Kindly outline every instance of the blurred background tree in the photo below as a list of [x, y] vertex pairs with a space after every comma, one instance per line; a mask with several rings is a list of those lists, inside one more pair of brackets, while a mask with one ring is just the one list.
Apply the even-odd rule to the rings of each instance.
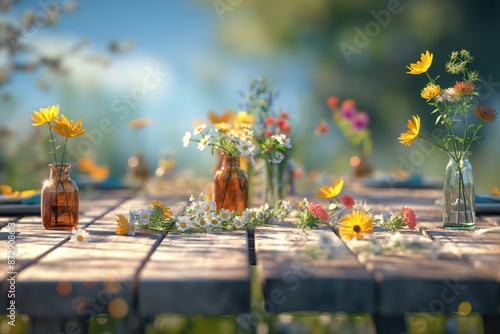
[[[263, 58], [286, 54], [303, 59], [302, 66], [308, 67], [302, 80], [308, 83], [304, 100], [300, 107], [296, 131], [312, 133], [320, 118], [327, 116], [326, 98], [331, 95], [356, 99], [358, 107], [370, 113], [374, 139], [373, 161], [379, 170], [397, 168], [409, 160], [411, 152], [397, 143], [398, 134], [405, 130], [406, 120], [414, 113], [424, 114], [422, 129], [433, 127], [435, 119], [419, 94], [426, 82], [426, 78], [411, 78], [406, 72], [406, 65], [417, 60], [422, 52], [429, 50], [434, 53], [434, 62], [430, 70], [431, 75], [444, 74], [444, 64], [452, 50], [468, 49], [476, 58], [474, 65], [479, 71], [485, 83], [481, 89], [482, 103], [498, 109], [499, 105], [500, 72], [497, 62], [500, 43], [490, 37], [500, 31], [500, 24], [496, 17], [500, 4], [494, 1], [481, 1], [481, 7], [466, 1], [445, 0], [437, 2], [432, 0], [406, 1], [393, 0], [359, 1], [300, 0], [295, 1], [279, 0], [272, 1], [255, 0], [251, 1], [221, 1], [233, 7], [226, 7], [218, 27], [220, 44], [236, 56], [243, 54], [247, 57]], [[302, 150], [294, 150], [309, 168], [321, 168], [336, 172], [344, 172], [348, 166], [348, 157], [353, 150], [337, 132], [319, 140], [324, 149], [313, 152], [307, 148], [318, 144], [318, 137], [303, 138]], [[473, 147], [476, 174], [480, 185], [485, 186], [493, 178], [500, 184], [500, 176], [494, 167], [500, 162], [500, 155], [494, 147], [500, 126], [498, 122], [482, 131], [488, 140], [480, 147]], [[441, 175], [446, 159], [445, 153], [433, 153], [431, 158], [414, 166], [416, 172]], [[440, 82], [451, 86], [457, 78], [442, 78]]]

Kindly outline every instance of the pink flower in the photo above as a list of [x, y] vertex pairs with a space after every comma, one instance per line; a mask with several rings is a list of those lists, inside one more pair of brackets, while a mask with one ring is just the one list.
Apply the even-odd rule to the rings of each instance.
[[415, 230], [416, 226], [416, 217], [415, 212], [411, 208], [407, 206], [403, 206], [401, 213], [402, 213], [403, 220], [411, 230]]
[[329, 220], [329, 216], [327, 211], [320, 205], [314, 202], [310, 202], [308, 205], [308, 208], [309, 210], [315, 217], [320, 219], [324, 221], [328, 221]]
[[365, 112], [358, 112], [351, 120], [351, 124], [354, 130], [358, 131], [363, 130], [367, 128], [369, 124], [369, 117], [367, 113]]
[[343, 105], [340, 110], [341, 115], [346, 119], [352, 119], [355, 115], [357, 111], [355, 106], [347, 105], [345, 106]]
[[345, 194], [346, 195], [343, 195], [340, 201], [342, 205], [346, 207], [347, 208], [353, 208], [353, 207], [355, 204], [355, 199], [349, 195]]

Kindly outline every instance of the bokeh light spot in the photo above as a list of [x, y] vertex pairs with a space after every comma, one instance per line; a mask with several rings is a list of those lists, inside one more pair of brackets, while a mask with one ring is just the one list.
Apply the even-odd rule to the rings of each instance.
[[109, 292], [112, 294], [115, 294], [121, 291], [121, 285], [119, 281], [106, 281], [108, 282], [104, 282], [104, 288]]
[[59, 282], [56, 287], [57, 293], [61, 296], [65, 296], [63, 297], [70, 295], [72, 290], [72, 286], [71, 283], [67, 282]]
[[353, 167], [358, 167], [360, 165], [361, 159], [357, 156], [352, 156], [350, 160], [350, 165]]
[[465, 316], [470, 314], [472, 310], [472, 306], [470, 302], [466, 301], [464, 301], [460, 303], [458, 307], [458, 313]]
[[124, 299], [120, 298], [114, 298], [110, 303], [108, 307], [108, 310], [110, 315], [115, 318], [122, 318], [127, 314], [128, 310], [128, 305], [126, 301]]

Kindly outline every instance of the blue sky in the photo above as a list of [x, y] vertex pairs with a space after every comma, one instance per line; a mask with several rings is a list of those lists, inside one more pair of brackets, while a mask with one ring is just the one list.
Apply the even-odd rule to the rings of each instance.
[[[195, 5], [193, 1], [80, 1], [76, 11], [62, 14], [55, 26], [42, 26], [30, 36], [29, 42], [45, 54], [60, 54], [85, 38], [89, 41], [81, 51], [65, 58], [65, 64], [72, 72], [63, 80], [45, 70], [39, 70], [33, 73], [15, 75], [7, 87], [17, 101], [2, 112], [8, 115], [3, 119], [12, 127], [32, 131], [28, 117], [33, 110], [53, 104], [61, 104], [62, 112], [74, 118], [82, 118], [88, 130], [99, 129], [99, 122], [104, 118], [110, 118], [117, 130], [103, 136], [108, 145], [96, 145], [96, 156], [106, 155], [109, 149], [113, 158], [122, 159], [137, 149], [147, 151], [150, 162], [154, 163], [158, 152], [168, 147], [177, 150], [179, 160], [201, 158], [194, 148], [185, 149], [181, 148], [181, 138], [185, 131], [190, 130], [195, 119], [204, 119], [208, 110], [220, 112], [229, 107], [236, 108], [240, 99], [238, 92], [246, 89], [250, 77], [266, 75], [281, 92], [277, 107], [284, 107], [294, 115], [303, 97], [297, 93], [307, 87], [307, 55], [280, 53], [238, 53], [221, 47], [218, 36], [220, 19], [212, 5]], [[39, 15], [44, 15], [44, 6], [51, 3], [64, 4], [63, 0], [21, 2], [9, 15], [17, 17], [29, 6]], [[135, 93], [140, 95], [141, 90], [147, 94], [134, 102], [127, 117], [118, 118], [113, 106]], [[132, 133], [126, 124], [135, 117], [148, 117], [154, 121], [150, 127]], [[125, 54], [111, 54], [107, 47], [112, 39], [122, 43], [133, 43], [133, 48]], [[162, 73], [161, 82], [152, 90], [144, 90], [143, 83], [152, 70]], [[36, 85], [40, 79], [50, 83], [50, 90], [41, 90]], [[111, 62], [109, 66], [101, 66], [95, 59], [106, 58]], [[202, 159], [209, 159], [209, 153], [204, 151]], [[245, 10], [236, 6], [233, 10]]]

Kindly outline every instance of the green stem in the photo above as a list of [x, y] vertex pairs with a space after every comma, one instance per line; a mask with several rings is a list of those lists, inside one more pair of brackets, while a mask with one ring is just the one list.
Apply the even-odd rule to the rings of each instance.
[[56, 151], [55, 142], [51, 126], [50, 127], [50, 123], [47, 123], [47, 124], [49, 128], [49, 132], [51, 140], [51, 141], [53, 148], [54, 160], [54, 164], [57, 165], [57, 158]]

